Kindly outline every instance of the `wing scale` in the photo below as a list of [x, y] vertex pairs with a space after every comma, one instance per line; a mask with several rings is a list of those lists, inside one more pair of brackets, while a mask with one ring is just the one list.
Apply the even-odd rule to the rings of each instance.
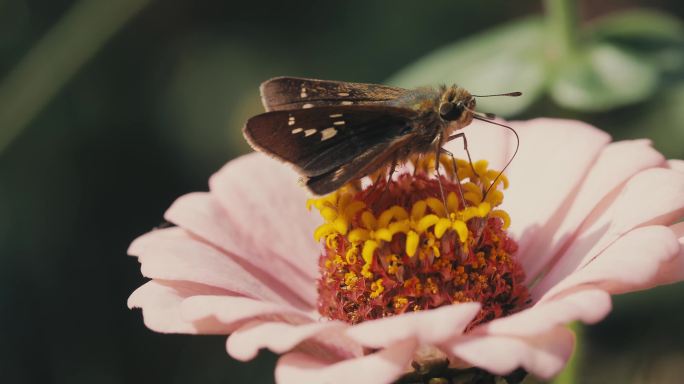
[[407, 93], [407, 89], [374, 84], [342, 82], [292, 77], [276, 77], [261, 84], [260, 88], [263, 105], [267, 111], [289, 110], [325, 106], [341, 105], [376, 104], [395, 99]]

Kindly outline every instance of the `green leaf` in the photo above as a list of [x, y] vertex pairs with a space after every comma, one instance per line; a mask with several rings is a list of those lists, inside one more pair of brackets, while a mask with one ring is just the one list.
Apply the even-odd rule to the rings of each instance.
[[555, 78], [550, 89], [551, 95], [557, 103], [566, 108], [585, 111], [601, 111], [638, 102], [650, 97], [658, 86], [658, 73], [655, 67], [637, 56], [617, 46], [607, 43], [599, 43], [589, 47], [587, 51], [559, 64]]
[[614, 13], [595, 21], [587, 27], [586, 32], [590, 35], [598, 38], [607, 39], [613, 39], [662, 41], [667, 40], [677, 42], [684, 42], [684, 26], [680, 20], [669, 15], [655, 11], [649, 10], [631, 10], [618, 13]]
[[427, 85], [456, 83], [475, 94], [487, 94], [514, 91], [522, 91], [524, 96], [516, 98], [491, 98], [478, 100], [478, 109], [496, 113], [505, 116], [511, 116], [521, 112], [530, 105], [541, 95], [547, 80], [547, 70], [544, 60], [542, 47], [543, 41], [543, 25], [540, 18], [531, 18], [514, 22], [439, 49], [405, 68], [388, 80], [390, 84], [406, 87], [413, 87]]
[[610, 15], [594, 22], [586, 30], [587, 38], [593, 41], [614, 43], [624, 49], [628, 50], [662, 71], [676, 72], [684, 70], [684, 24], [678, 19], [663, 13], [647, 10], [632, 10]]

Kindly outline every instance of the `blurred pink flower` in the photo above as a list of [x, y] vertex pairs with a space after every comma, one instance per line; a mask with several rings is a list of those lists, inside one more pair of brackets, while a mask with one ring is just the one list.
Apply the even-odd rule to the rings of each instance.
[[[574, 335], [565, 325], [576, 320], [591, 324], [604, 318], [611, 309], [610, 295], [639, 290], [684, 280], [684, 223], [672, 224], [684, 216], [684, 161], [667, 161], [644, 140], [612, 142], [606, 133], [577, 121], [539, 119], [513, 123], [521, 138], [520, 152], [507, 173], [511, 183], [503, 206], [513, 219], [508, 234], [519, 243], [516, 258], [523, 268], [532, 303], [520, 312], [492, 320], [463, 332], [480, 310], [479, 303], [462, 303], [353, 324], [322, 318], [316, 309], [318, 268], [321, 247], [310, 235], [320, 223], [319, 215], [305, 211], [306, 191], [296, 183], [298, 176], [288, 167], [261, 154], [251, 154], [232, 161], [210, 179], [210, 192], [191, 193], [180, 198], [166, 211], [165, 218], [178, 227], [155, 230], [135, 240], [128, 251], [139, 259], [143, 275], [153, 279], [132, 293], [128, 306], [142, 308], [147, 327], [165, 333], [228, 334], [227, 351], [235, 359], [250, 360], [264, 347], [281, 354], [275, 373], [278, 383], [389, 383], [405, 373], [416, 353], [426, 346], [436, 347], [461, 365], [478, 367], [501, 376], [521, 367], [540, 378], [550, 378], [562, 369], [574, 347]], [[474, 158], [490, 160], [490, 167], [500, 169], [511, 154], [514, 143], [504, 129], [476, 122], [465, 130]], [[447, 148], [459, 154], [460, 142]]]

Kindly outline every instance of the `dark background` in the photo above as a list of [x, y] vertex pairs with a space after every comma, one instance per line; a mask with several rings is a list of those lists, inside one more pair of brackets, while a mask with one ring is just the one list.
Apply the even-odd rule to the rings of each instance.
[[[538, 1], [430, 2], [405, 1], [287, 2], [274, 0], [261, 2], [179, 1], [152, 2], [131, 19], [70, 77], [63, 77], [64, 87], [39, 108], [0, 154], [0, 377], [2, 383], [272, 383], [274, 356], [266, 352], [251, 363], [236, 363], [225, 354], [224, 337], [161, 335], [145, 329], [139, 312], [126, 309], [127, 296], [144, 281], [136, 259], [126, 256], [126, 248], [134, 238], [160, 224], [164, 210], [181, 194], [207, 188], [207, 178], [229, 159], [248, 151], [238, 129], [249, 115], [259, 113], [258, 84], [269, 77], [285, 74], [354, 81], [381, 82], [403, 67], [440, 46], [519, 17], [543, 11]], [[582, 382], [679, 382], [684, 374], [684, 311], [681, 284], [616, 298], [614, 312], [601, 324], [585, 328]], [[0, 0], [0, 83], [26, 55], [77, 2], [64, 0], [40, 1]], [[609, 129], [615, 137], [653, 137], [657, 147], [672, 157], [683, 157], [684, 145], [672, 145], [670, 133], [658, 136], [645, 125], [642, 130], [620, 130], [620, 123], [664, 100], [650, 100], [639, 106], [600, 113], [574, 113], [543, 104], [518, 116], [558, 115], [579, 117]], [[615, 10], [645, 4], [681, 17], [684, 13], [681, 1], [582, 2], [581, 17], [585, 21]], [[49, 72], [53, 62], [47, 61], [43, 69]], [[59, 80], [59, 73], [46, 77]]]

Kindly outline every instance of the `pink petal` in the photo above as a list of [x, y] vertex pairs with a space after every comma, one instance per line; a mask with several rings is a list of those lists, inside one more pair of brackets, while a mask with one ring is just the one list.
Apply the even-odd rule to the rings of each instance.
[[684, 238], [684, 221], [677, 223], [672, 225], [670, 228], [677, 237], [681, 239], [683, 236]]
[[[324, 321], [298, 325], [294, 325], [281, 322], [258, 322], [242, 327], [230, 335], [227, 341], [227, 350], [230, 355], [239, 360], [245, 361], [250, 360], [256, 356], [260, 348], [267, 348], [275, 353], [281, 354], [291, 350], [302, 342], [316, 338], [329, 339], [336, 335], [341, 336], [341, 331], [349, 326], [345, 323], [334, 321]], [[361, 347], [357, 345], [353, 346], [349, 345], [344, 348], [355, 351], [362, 354]], [[353, 353], [347, 352], [344, 356], [351, 357]], [[342, 354], [337, 352], [336, 356], [341, 356]]]
[[140, 262], [143, 275], [156, 279], [189, 281], [220, 288], [254, 298], [283, 303], [294, 302], [302, 305], [302, 300], [295, 297], [292, 293], [278, 285], [272, 283], [267, 279], [255, 279], [253, 268], [246, 268], [224, 253], [212, 246], [195, 238], [182, 229], [177, 227], [157, 230], [148, 233], [136, 239], [129, 248], [129, 254], [138, 256]]
[[301, 311], [291, 306], [241, 297], [222, 295], [197, 295], [185, 299], [182, 304], [181, 312], [184, 319], [195, 322], [211, 319], [218, 322], [235, 328], [242, 325], [247, 321], [257, 318], [268, 319], [277, 319], [284, 321], [300, 324], [314, 322], [313, 314]]
[[516, 337], [492, 335], [483, 336], [479, 335], [466, 336], [457, 339], [455, 343], [448, 350], [455, 356], [470, 364], [484, 369], [494, 374], [505, 375], [510, 373], [519, 367], [522, 367], [532, 374], [543, 379], [548, 379], [559, 373], [571, 355], [574, 345], [574, 335], [567, 328], [559, 326], [545, 333], [528, 337]]
[[653, 281], [653, 286], [660, 285], [669, 284], [682, 281], [684, 280], [684, 222], [680, 222], [670, 227], [670, 228], [678, 239], [680, 247], [679, 252], [676, 257], [662, 264], [656, 278]]
[[572, 334], [562, 326], [577, 319], [590, 324], [601, 320], [611, 309], [610, 295], [600, 290], [581, 290], [547, 303], [541, 303], [514, 315], [497, 319], [476, 328], [464, 336], [456, 337], [444, 344], [444, 349], [471, 364], [497, 374], [507, 374], [521, 366], [539, 377], [548, 378], [559, 372], [572, 352], [574, 341]]
[[649, 224], [670, 224], [684, 216], [684, 174], [672, 170], [656, 168], [639, 173], [627, 184], [615, 203], [612, 214], [611, 232], [618, 233], [623, 233], [640, 225]]
[[477, 334], [516, 336], [531, 336], [548, 332], [560, 325], [567, 324], [576, 320], [591, 324], [600, 321], [611, 311], [611, 299], [609, 294], [604, 291], [595, 289], [584, 289], [564, 296], [556, 300], [539, 303], [516, 314], [494, 320], [474, 329], [472, 333]]
[[667, 162], [670, 169], [676, 170], [682, 172], [684, 172], [684, 160], [674, 159], [672, 159]]
[[[299, 269], [295, 268], [281, 255], [274, 255], [268, 260], [249, 249], [249, 244], [241, 238], [240, 232], [237, 228], [245, 225], [238, 225], [229, 218], [228, 212], [218, 201], [216, 197], [209, 193], [191, 193], [177, 199], [165, 214], [166, 219], [190, 231], [215, 246], [225, 251], [231, 257], [230, 263], [242, 265], [248, 275], [252, 275], [262, 284], [269, 286], [279, 294], [284, 299], [298, 305], [306, 305], [313, 308], [317, 296], [314, 277], [303, 275]], [[300, 214], [304, 215], [309, 214], [302, 205]], [[319, 251], [312, 248], [309, 253], [317, 255]], [[226, 279], [233, 279], [235, 275], [225, 275]], [[311, 240], [311, 233], [306, 238]], [[311, 243], [315, 246], [313, 239]]]
[[652, 148], [649, 140], [636, 140], [612, 143], [605, 147], [579, 188], [566, 203], [564, 208], [551, 218], [544, 228], [548, 235], [544, 237], [540, 236], [530, 241], [525, 251], [527, 256], [522, 256], [528, 281], [534, 281], [536, 277], [548, 263], [552, 261], [562, 247], [572, 241], [581, 224], [598, 203], [630, 177], [642, 170], [660, 165], [664, 162], [663, 156]]
[[479, 303], [461, 303], [424, 311], [409, 313], [365, 322], [351, 327], [347, 330], [347, 334], [350, 338], [367, 347], [378, 348], [386, 347], [403, 340], [415, 339], [421, 344], [435, 344], [441, 342], [461, 333], [479, 311], [480, 307]]
[[669, 224], [684, 215], [684, 173], [662, 168], [653, 168], [641, 172], [630, 179], [616, 198], [605, 201], [597, 207], [580, 229], [577, 237], [561, 257], [557, 263], [534, 289], [533, 294], [537, 297], [580, 266], [589, 262], [618, 238], [634, 228], [641, 226], [653, 224]]
[[170, 333], [206, 334], [221, 333], [229, 333], [228, 329], [221, 324], [209, 321], [200, 323], [194, 323], [182, 317], [180, 308], [183, 300], [201, 292], [207, 294], [211, 293], [216, 294], [222, 293], [218, 289], [185, 282], [167, 282], [154, 280], [146, 283], [131, 294], [128, 300], [128, 308], [142, 308], [145, 326], [157, 332]]
[[649, 226], [632, 230], [620, 238], [593, 260], [578, 270], [570, 274], [559, 283], [548, 290], [540, 301], [549, 300], [560, 293], [580, 286], [584, 287], [593, 286], [605, 290], [611, 293], [621, 293], [641, 289], [652, 284], [661, 266], [676, 257], [680, 250], [680, 245], [671, 229], [663, 226]]
[[415, 340], [405, 340], [378, 352], [362, 357], [335, 362], [331, 362], [306, 354], [294, 352], [284, 355], [277, 363], [275, 374], [277, 384], [300, 384], [304, 383], [329, 384], [376, 384], [391, 383], [407, 370], [410, 361], [416, 348]]
[[[610, 138], [606, 133], [588, 125], [577, 121], [553, 119], [537, 119], [529, 121], [508, 123], [517, 131], [520, 138], [520, 148], [507, 173], [512, 185], [506, 193], [504, 208], [508, 210], [513, 219], [510, 231], [519, 241], [520, 249], [519, 255], [525, 258], [524, 248], [535, 238], [549, 238], [546, 225], [570, 196]], [[475, 122], [464, 130], [468, 139], [469, 147], [474, 160], [486, 158], [494, 168], [502, 168], [513, 154], [515, 143], [514, 137], [504, 128], [482, 122]], [[445, 147], [461, 158], [466, 158], [461, 143], [453, 142]]]
[[606, 133], [586, 124], [577, 121], [550, 119], [536, 119], [531, 121], [515, 123], [514, 127], [520, 135], [520, 150], [510, 167], [509, 178], [512, 184], [506, 194], [504, 206], [512, 218], [510, 232], [518, 241], [521, 260], [524, 264], [530, 262], [524, 258], [537, 256], [524, 252], [535, 238], [551, 239], [552, 229], [547, 226], [568, 199], [574, 197], [575, 190], [610, 139]]
[[[231, 228], [231, 234], [243, 250], [235, 254], [248, 258], [252, 263], [275, 276], [294, 273], [301, 274], [304, 280], [314, 281], [317, 276], [317, 260], [320, 253], [320, 247], [313, 239], [313, 232], [320, 222], [320, 218], [315, 214], [306, 210], [307, 191], [298, 184], [299, 176], [287, 166], [260, 153], [253, 153], [232, 161], [211, 177], [210, 182], [211, 193], [225, 209]], [[295, 279], [294, 284], [303, 279]], [[298, 291], [307, 287], [297, 287]]]

